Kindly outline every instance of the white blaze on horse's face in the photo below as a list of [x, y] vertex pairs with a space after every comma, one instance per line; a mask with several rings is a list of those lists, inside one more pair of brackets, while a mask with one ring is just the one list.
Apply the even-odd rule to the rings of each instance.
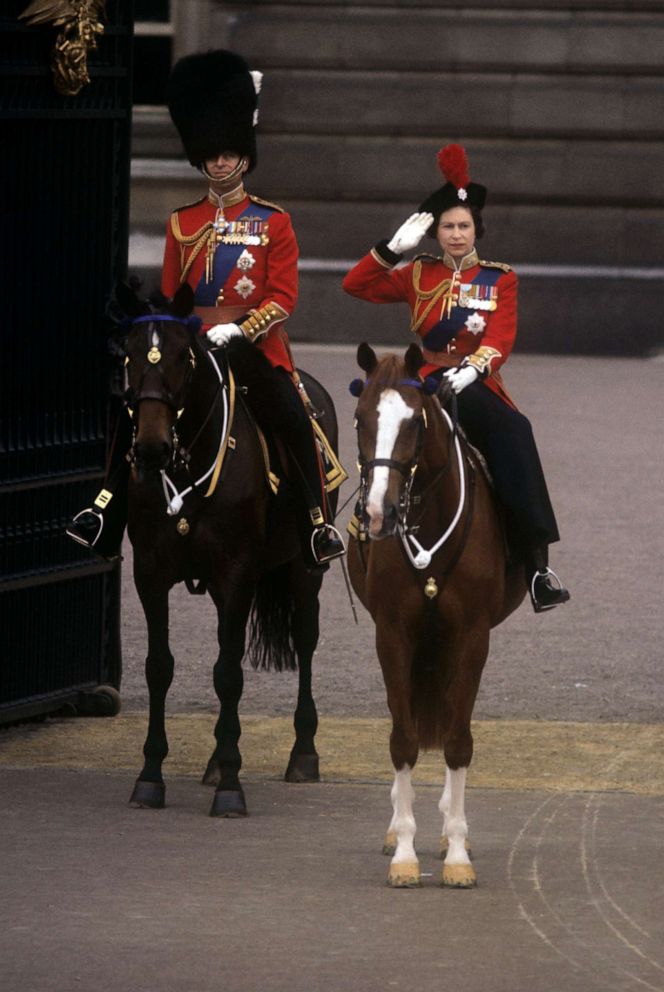
[[[415, 416], [415, 410], [407, 404], [403, 398], [396, 390], [387, 388], [382, 392], [377, 407], [378, 420], [376, 438], [375, 458], [391, 458], [403, 423]], [[388, 487], [389, 471], [388, 466], [378, 466], [373, 468], [373, 477], [367, 500], [366, 511], [369, 521], [369, 535], [374, 537], [379, 535], [383, 527], [384, 511], [384, 498]]]

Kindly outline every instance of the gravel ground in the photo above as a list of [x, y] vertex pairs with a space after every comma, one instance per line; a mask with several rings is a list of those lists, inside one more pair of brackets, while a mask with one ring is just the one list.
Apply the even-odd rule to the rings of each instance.
[[[664, 422], [661, 359], [642, 360], [518, 355], [511, 357], [505, 378], [515, 400], [533, 424], [563, 539], [553, 550], [552, 564], [571, 591], [572, 602], [552, 613], [536, 616], [526, 603], [495, 632], [475, 713], [476, 718], [537, 718], [557, 720], [658, 722], [664, 719], [660, 672], [662, 665], [659, 613], [664, 577], [664, 474], [660, 425]], [[321, 715], [381, 716], [386, 713], [384, 690], [374, 649], [372, 620], [358, 603], [355, 625], [341, 567], [336, 563], [325, 578], [322, 595], [321, 635], [315, 661], [315, 694]], [[216, 617], [210, 599], [189, 596], [182, 585], [171, 593], [171, 646], [176, 659], [176, 674], [168, 699], [172, 712], [213, 711], [217, 708], [210, 675], [216, 654]], [[352, 478], [341, 490], [341, 502], [349, 498], [356, 484], [353, 405], [346, 385], [357, 373], [352, 346], [295, 345], [299, 364], [321, 379], [334, 397], [340, 422], [342, 459]], [[143, 675], [146, 640], [144, 620], [131, 580], [131, 547], [126, 545], [123, 583], [123, 706], [130, 711], [148, 707]], [[285, 715], [292, 711], [296, 692], [295, 677], [246, 670], [243, 713]], [[353, 500], [339, 518], [345, 528]]]

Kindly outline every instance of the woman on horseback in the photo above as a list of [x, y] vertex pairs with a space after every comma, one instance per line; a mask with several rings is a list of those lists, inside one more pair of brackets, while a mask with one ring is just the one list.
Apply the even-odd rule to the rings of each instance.
[[[446, 378], [457, 396], [459, 421], [470, 442], [484, 454], [505, 516], [511, 553], [524, 561], [534, 611], [542, 612], [567, 601], [570, 596], [548, 565], [548, 546], [560, 538], [530, 423], [516, 408], [504, 387], [499, 370], [511, 353], [517, 330], [517, 277], [508, 264], [480, 260], [474, 243], [485, 233], [481, 212], [486, 198], [486, 187], [470, 181], [465, 150], [457, 145], [448, 145], [439, 152], [438, 162], [446, 182], [420, 205], [419, 210], [405, 221], [390, 240], [380, 241], [345, 277], [342, 288], [351, 295], [375, 303], [407, 302], [411, 313], [410, 329], [420, 337], [426, 364], [419, 374]], [[414, 249], [426, 233], [437, 241], [443, 256], [424, 254], [400, 267], [404, 252]]]

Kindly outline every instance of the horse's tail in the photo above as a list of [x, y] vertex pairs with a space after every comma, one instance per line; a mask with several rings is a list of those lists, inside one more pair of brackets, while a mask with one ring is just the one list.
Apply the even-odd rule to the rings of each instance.
[[291, 563], [285, 563], [272, 570], [262, 574], [256, 590], [249, 625], [249, 641], [247, 653], [253, 667], [259, 669], [283, 671], [297, 669], [297, 658], [292, 635], [294, 604], [291, 576]]
[[411, 708], [418, 734], [420, 746], [424, 749], [439, 749], [443, 747], [445, 713], [444, 708], [445, 694], [451, 678], [451, 672], [448, 653], [444, 651], [445, 635], [436, 601], [433, 599], [426, 602], [425, 622], [421, 626], [411, 673]]

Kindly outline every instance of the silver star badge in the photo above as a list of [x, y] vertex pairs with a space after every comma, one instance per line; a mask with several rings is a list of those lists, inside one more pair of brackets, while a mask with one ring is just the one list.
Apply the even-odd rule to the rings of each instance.
[[478, 313], [472, 313], [467, 319], [465, 325], [468, 331], [474, 334], [480, 334], [486, 327], [486, 319]]
[[252, 280], [245, 275], [243, 275], [234, 286], [235, 291], [244, 299], [246, 299], [252, 294], [256, 287]]
[[252, 268], [256, 261], [256, 260], [252, 253], [245, 249], [239, 257], [236, 263], [238, 268], [243, 272], [247, 272]]

